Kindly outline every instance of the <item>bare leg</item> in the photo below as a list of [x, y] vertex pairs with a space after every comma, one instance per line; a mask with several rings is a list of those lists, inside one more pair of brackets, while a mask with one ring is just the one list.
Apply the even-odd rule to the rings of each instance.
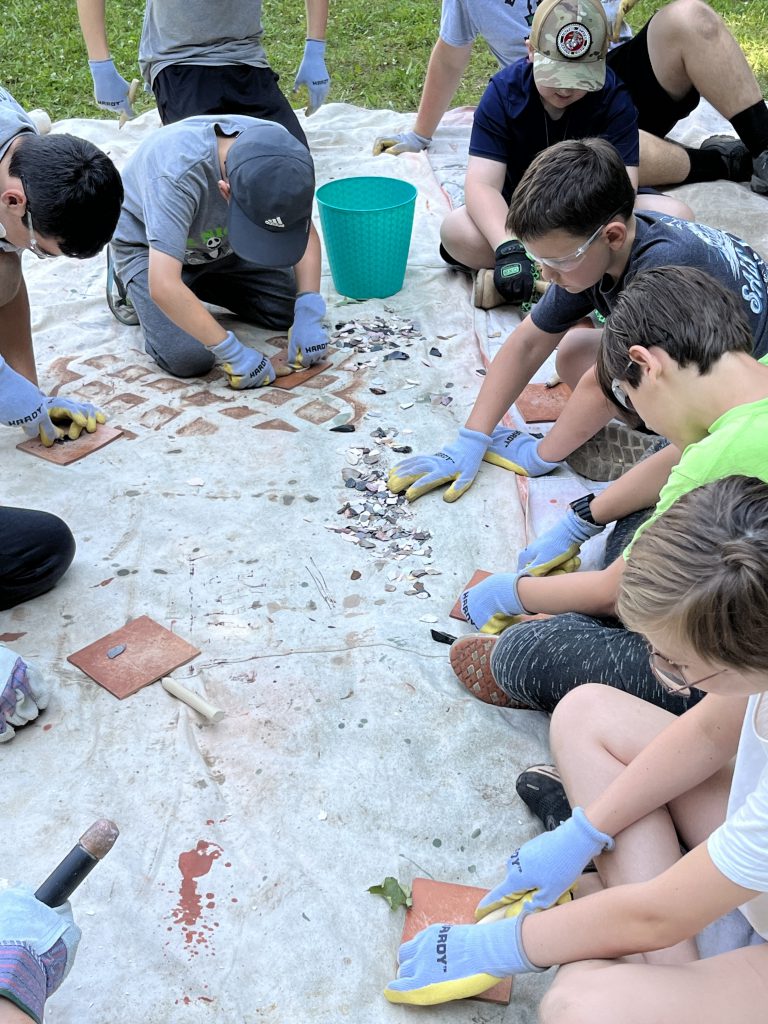
[[[550, 741], [569, 799], [573, 805], [586, 806], [675, 718], [672, 714], [622, 691], [610, 687], [589, 684], [572, 691], [558, 705], [552, 717]], [[612, 853], [602, 855], [596, 863], [605, 886], [645, 881], [657, 876], [681, 858], [678, 835], [689, 848], [697, 845], [725, 820], [731, 777], [731, 768], [726, 768], [663, 808], [658, 809], [621, 832]], [[681, 964], [698, 958], [695, 941], [691, 938], [667, 950], [645, 953], [648, 963]]]
[[442, 245], [454, 259], [473, 269], [495, 268], [495, 253], [484, 236], [479, 230], [464, 206], [449, 213], [442, 223], [440, 231]]
[[721, 1024], [725, 1021], [737, 1021], [741, 1024], [763, 1024], [768, 998], [768, 945], [741, 949], [705, 960], [678, 966], [659, 966], [621, 962], [589, 961], [561, 969], [541, 1004], [539, 1014], [541, 1024], [678, 1024], [694, 1021], [698, 1024]]
[[689, 156], [683, 147], [666, 139], [662, 139], [641, 130], [640, 135], [640, 151], [639, 182], [640, 186], [655, 186], [677, 184], [686, 180], [691, 168]]
[[682, 99], [693, 86], [727, 119], [762, 99], [760, 89], [744, 54], [722, 20], [709, 5], [701, 0], [675, 0], [658, 11], [650, 22], [648, 32], [648, 51], [654, 74], [664, 90], [675, 99]]
[[[658, 195], [643, 194], [637, 196], [635, 203], [635, 210], [646, 210], [663, 213], [684, 220], [694, 220], [694, 213], [690, 206], [681, 200], [664, 194]], [[657, 139], [652, 136], [647, 136], [661, 146], [681, 150], [687, 163], [688, 157], [684, 150], [672, 143]], [[647, 134], [641, 132], [641, 136]]]
[[32, 340], [29, 305], [26, 287], [21, 269], [21, 258], [15, 253], [0, 253], [0, 354], [13, 369], [36, 384], [37, 377]]

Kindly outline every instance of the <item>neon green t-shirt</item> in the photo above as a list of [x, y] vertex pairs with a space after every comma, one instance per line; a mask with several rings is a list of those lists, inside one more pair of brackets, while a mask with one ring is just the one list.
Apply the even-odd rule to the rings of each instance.
[[[639, 527], [623, 554], [626, 560], [637, 537], [676, 502], [684, 494], [696, 488], [725, 477], [736, 475], [755, 477], [768, 483], [768, 398], [733, 408], [721, 416], [710, 426], [706, 437], [686, 447], [663, 488], [651, 517]], [[768, 365], [768, 356], [759, 361]]]

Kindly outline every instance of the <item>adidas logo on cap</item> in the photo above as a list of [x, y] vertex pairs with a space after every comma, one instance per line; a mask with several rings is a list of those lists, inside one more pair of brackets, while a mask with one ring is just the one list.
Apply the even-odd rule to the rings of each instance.
[[280, 216], [273, 218], [269, 218], [265, 220], [265, 224], [270, 227], [281, 228], [285, 228], [285, 225], [282, 220]]

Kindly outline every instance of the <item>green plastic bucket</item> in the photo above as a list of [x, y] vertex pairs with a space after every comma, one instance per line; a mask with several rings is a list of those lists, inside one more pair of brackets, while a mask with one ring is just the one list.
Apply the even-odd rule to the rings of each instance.
[[316, 192], [325, 245], [335, 288], [342, 295], [355, 299], [384, 298], [398, 292], [403, 285], [412, 230], [417, 189], [408, 182], [387, 177], [360, 177], [340, 178], [322, 185]]

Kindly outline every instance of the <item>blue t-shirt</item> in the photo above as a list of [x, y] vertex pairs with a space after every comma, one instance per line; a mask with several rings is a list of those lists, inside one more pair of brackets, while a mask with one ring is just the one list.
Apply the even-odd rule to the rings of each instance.
[[546, 148], [565, 139], [579, 139], [598, 136], [613, 144], [626, 166], [637, 167], [639, 163], [639, 140], [636, 110], [628, 91], [609, 68], [602, 90], [588, 93], [563, 111], [562, 115], [557, 121], [547, 114], [533, 80], [533, 65], [526, 59], [521, 59], [503, 69], [492, 77], [475, 112], [469, 148], [469, 154], [506, 164], [507, 169], [503, 195], [508, 199], [535, 156]]
[[624, 272], [616, 281], [607, 275], [593, 287], [573, 295], [558, 286], [551, 285], [531, 313], [535, 326], [546, 333], [561, 334], [595, 309], [605, 316], [609, 315], [622, 289], [642, 270], [668, 265], [692, 267], [708, 273], [727, 289], [736, 293], [743, 302], [755, 343], [753, 353], [756, 359], [768, 354], [768, 268], [762, 258], [746, 242], [731, 234], [708, 226], [657, 213], [643, 212], [635, 214], [636, 234]]

